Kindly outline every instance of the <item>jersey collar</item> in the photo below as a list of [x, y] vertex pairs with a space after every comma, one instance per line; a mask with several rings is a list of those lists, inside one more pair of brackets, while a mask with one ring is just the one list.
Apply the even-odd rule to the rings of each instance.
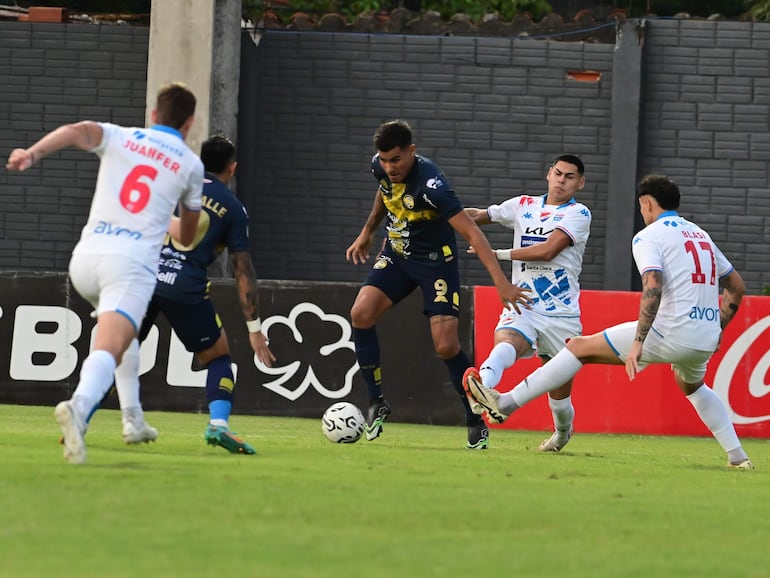
[[656, 220], [656, 221], [659, 220], [663, 218], [672, 217], [677, 217], [679, 216], [677, 212], [678, 211], [670, 210], [669, 211], [665, 211], [658, 216]]
[[178, 130], [168, 126], [164, 125], [157, 124], [150, 127], [152, 130], [156, 130], [170, 134], [176, 136], [182, 140], [184, 140], [182, 133]]
[[[563, 204], [557, 207], [557, 209], [561, 209], [577, 202], [573, 196], [570, 200]], [[546, 202], [548, 195], [547, 193], [542, 196], [542, 203], [541, 208], [546, 206]]]

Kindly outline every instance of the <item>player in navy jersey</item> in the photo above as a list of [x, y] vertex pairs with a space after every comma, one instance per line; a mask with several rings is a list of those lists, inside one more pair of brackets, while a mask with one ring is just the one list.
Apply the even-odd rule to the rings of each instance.
[[649, 364], [660, 363], [670, 364], [676, 383], [727, 455], [727, 467], [752, 471], [753, 465], [742, 446], [723, 400], [704, 381], [708, 361], [718, 346], [722, 330], [735, 317], [745, 292], [744, 281], [704, 229], [678, 215], [680, 192], [676, 183], [662, 175], [647, 175], [639, 184], [638, 201], [645, 228], [634, 236], [632, 243], [633, 257], [642, 279], [642, 293], [638, 320], [613, 326], [593, 335], [575, 337], [550, 361], [532, 373], [509, 392], [502, 394], [473, 380], [468, 380], [469, 394], [497, 421], [502, 423], [516, 410], [543, 393], [555, 390], [572, 378], [585, 363], [624, 365], [630, 381]]
[[[478, 225], [497, 223], [513, 229], [513, 248], [495, 250], [499, 260], [513, 261], [511, 281], [515, 284], [533, 289], [532, 308], [519, 313], [504, 309], [495, 328], [493, 349], [478, 370], [470, 368], [463, 379], [467, 389], [467, 380], [476, 380], [481, 387], [494, 388], [500, 382], [504, 371], [519, 359], [539, 355], [545, 363], [560, 351], [569, 340], [582, 333], [579, 302], [580, 291], [579, 280], [584, 253], [590, 230], [591, 214], [587, 207], [575, 200], [575, 195], [585, 185], [584, 166], [580, 158], [574, 155], [564, 154], [554, 160], [547, 173], [548, 192], [542, 196], [520, 195], [484, 209], [470, 208], [465, 209]], [[539, 451], [560, 451], [573, 435], [574, 408], [571, 399], [572, 380], [557, 390], [549, 392], [549, 403], [554, 423], [554, 433], [540, 444]], [[473, 409], [482, 412], [482, 408], [471, 403]]]
[[378, 437], [391, 410], [383, 395], [379, 345], [375, 325], [383, 314], [420, 286], [423, 295], [424, 313], [429, 319], [431, 334], [436, 352], [447, 365], [452, 383], [465, 409], [469, 449], [486, 449], [488, 445], [488, 430], [482, 418], [472, 412], [462, 386], [463, 373], [472, 365], [459, 343], [458, 326], [460, 284], [455, 230], [476, 248], [478, 256], [488, 271], [503, 302], [512, 308], [528, 307], [527, 290], [513, 286], [503, 272], [486, 238], [467, 214], [443, 171], [430, 160], [417, 154], [409, 125], [403, 121], [389, 121], [378, 127], [373, 139], [376, 152], [372, 160], [372, 172], [379, 185], [371, 212], [358, 237], [347, 249], [346, 258], [356, 264], [366, 262], [375, 232], [386, 217], [386, 242], [358, 294], [350, 312], [356, 353], [362, 376], [368, 388], [369, 404], [367, 416], [366, 437], [371, 441]]
[[[260, 362], [269, 367], [275, 359], [261, 330], [258, 303], [258, 286], [249, 251], [248, 217], [242, 204], [227, 186], [236, 169], [235, 146], [225, 137], [215, 136], [202, 143], [201, 156], [205, 170], [202, 200], [203, 209], [194, 241], [186, 247], [168, 238], [161, 251], [157, 286], [140, 331], [140, 340], [145, 338], [158, 314], [164, 315], [188, 351], [195, 353], [198, 362], [207, 369], [206, 392], [210, 416], [209, 424], [204, 433], [207, 444], [220, 446], [233, 453], [255, 454], [254, 448], [229, 430], [234, 385], [229, 346], [226, 334], [210, 300], [207, 268], [227, 247], [234, 273], [242, 311], [247, 323], [250, 343]], [[155, 440], [158, 432], [144, 421], [139, 400], [138, 355], [125, 359], [116, 371], [116, 384], [124, 421], [123, 437], [128, 444]]]

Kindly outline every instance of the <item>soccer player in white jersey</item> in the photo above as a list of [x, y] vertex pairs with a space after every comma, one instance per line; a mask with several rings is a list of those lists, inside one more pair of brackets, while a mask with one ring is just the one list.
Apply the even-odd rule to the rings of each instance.
[[[490, 418], [502, 423], [513, 412], [541, 394], [554, 390], [577, 373], [584, 363], [624, 365], [630, 381], [648, 364], [659, 363], [671, 364], [675, 381], [726, 453], [729, 467], [751, 470], [753, 466], [742, 446], [723, 402], [704, 381], [708, 360], [718, 346], [722, 330], [735, 316], [745, 291], [744, 281], [706, 232], [697, 225], [679, 216], [680, 193], [677, 184], [665, 176], [649, 175], [640, 182], [637, 198], [646, 227], [633, 238], [633, 255], [642, 279], [642, 295], [638, 320], [617, 325], [590, 336], [576, 337], [547, 364], [536, 370], [509, 392], [504, 394], [481, 387], [470, 381], [468, 393], [486, 409]], [[723, 289], [720, 304], [720, 285]]]
[[[564, 154], [554, 160], [546, 175], [548, 194], [535, 196], [525, 195], [513, 197], [498, 205], [491, 205], [487, 209], [465, 208], [469, 215], [479, 225], [494, 223], [513, 229], [513, 248], [495, 250], [499, 260], [512, 261], [512, 284], [532, 289], [531, 309], [512, 310], [504, 308], [495, 327], [493, 350], [479, 368], [469, 368], [463, 377], [466, 390], [468, 380], [475, 380], [480, 387], [493, 388], [499, 384], [505, 370], [514, 365], [517, 359], [525, 359], [538, 354], [545, 363], [558, 353], [570, 339], [581, 334], [579, 298], [580, 288], [578, 279], [590, 230], [591, 214], [587, 207], [575, 200], [575, 194], [585, 186], [584, 164], [576, 155]], [[553, 435], [539, 445], [540, 451], [560, 451], [573, 434], [574, 408], [571, 401], [571, 379], [548, 395], [555, 428]], [[477, 404], [476, 411], [484, 411]]]
[[[167, 232], [185, 246], [195, 238], [201, 203], [203, 168], [201, 160], [183, 143], [193, 122], [196, 97], [181, 83], [164, 86], [158, 93], [152, 128], [128, 128], [106, 123], [84, 121], [59, 127], [28, 148], [13, 150], [6, 165], [9, 170], [24, 171], [44, 157], [70, 145], [97, 154], [101, 160], [89, 216], [68, 266], [70, 278], [77, 292], [93, 305], [97, 313], [96, 333], [92, 351], [82, 364], [79, 383], [72, 398], [57, 405], [54, 413], [64, 435], [64, 458], [71, 463], [84, 463], [86, 458], [84, 439], [86, 419], [112, 385], [114, 371], [124, 355], [139, 355], [137, 332], [155, 288], [159, 252]], [[178, 205], [179, 217], [171, 217]]]

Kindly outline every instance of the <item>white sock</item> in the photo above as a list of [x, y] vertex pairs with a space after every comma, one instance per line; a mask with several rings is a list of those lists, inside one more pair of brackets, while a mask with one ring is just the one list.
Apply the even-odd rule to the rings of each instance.
[[711, 388], [704, 384], [693, 393], [686, 396], [695, 409], [702, 421], [710, 430], [720, 445], [726, 453], [735, 455], [735, 450], [741, 448], [741, 444], [725, 406], [721, 399]]
[[504, 371], [515, 364], [517, 357], [515, 346], [507, 342], [502, 342], [495, 345], [488, 357], [481, 365], [479, 372], [483, 385], [488, 388], [492, 389], [499, 383], [502, 378]]
[[84, 418], [89, 415], [91, 411], [102, 399], [112, 384], [116, 366], [115, 359], [107, 350], [96, 350], [91, 352], [82, 364], [79, 383], [73, 395], [72, 401], [80, 415]]
[[140, 353], [138, 339], [133, 339], [128, 348], [123, 355], [121, 363], [115, 370], [115, 383], [120, 404], [124, 417], [129, 413], [133, 415], [137, 413], [137, 407], [141, 415], [141, 404], [139, 394], [140, 387], [139, 378]]
[[229, 429], [229, 425], [227, 420], [221, 419], [210, 419], [210, 425], [214, 426], [223, 427], [227, 429]]
[[510, 391], [512, 401], [520, 408], [530, 401], [543, 394], [558, 388], [573, 378], [583, 365], [569, 349], [565, 347], [547, 363], [532, 373]]
[[554, 399], [549, 396], [548, 399], [553, 418], [555, 429], [558, 432], [567, 433], [572, 426], [575, 414], [574, 407], [571, 401], [571, 396], [558, 400]]

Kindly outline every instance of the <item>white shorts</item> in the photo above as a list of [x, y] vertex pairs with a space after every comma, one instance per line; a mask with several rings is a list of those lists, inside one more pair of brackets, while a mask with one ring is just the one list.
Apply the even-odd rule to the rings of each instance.
[[[673, 371], [684, 382], [690, 384], [700, 383], [704, 379], [708, 361], [714, 352], [697, 350], [668, 341], [652, 329], [648, 334], [644, 342], [639, 366], [640, 370], [648, 365], [658, 363], [670, 363]], [[624, 361], [633, 343], [636, 333], [637, 321], [631, 321], [608, 328], [603, 333], [608, 344], [618, 355], [620, 359]]]
[[530, 345], [532, 350], [521, 358], [529, 358], [537, 354], [542, 357], [553, 357], [564, 348], [568, 340], [582, 334], [582, 325], [579, 317], [564, 317], [546, 316], [521, 307], [521, 314], [506, 308], [501, 313], [495, 331], [504, 329], [518, 332]]
[[79, 253], [72, 255], [69, 266], [69, 276], [77, 292], [95, 308], [98, 314], [107, 311], [114, 311], [122, 314], [130, 320], [138, 331], [154, 291], [156, 283], [156, 273], [145, 265], [129, 257], [121, 255], [96, 255]]

